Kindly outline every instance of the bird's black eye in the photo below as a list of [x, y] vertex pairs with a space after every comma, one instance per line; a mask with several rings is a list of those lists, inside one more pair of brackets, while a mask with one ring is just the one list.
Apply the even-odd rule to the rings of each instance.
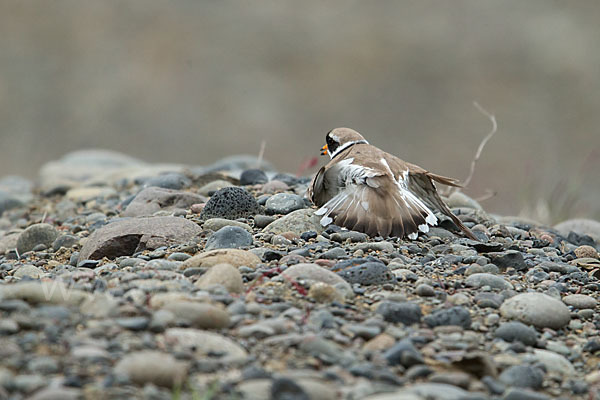
[[327, 134], [326, 138], [326, 142], [328, 149], [330, 153], [334, 153], [338, 146], [339, 146], [339, 142], [335, 140], [328, 134]]

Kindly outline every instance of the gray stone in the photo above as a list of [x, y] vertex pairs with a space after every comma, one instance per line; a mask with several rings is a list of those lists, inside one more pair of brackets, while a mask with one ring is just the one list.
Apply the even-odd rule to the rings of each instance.
[[227, 289], [231, 293], [243, 293], [243, 282], [242, 277], [238, 269], [229, 264], [218, 264], [212, 267], [195, 282], [195, 286], [201, 289], [208, 289], [215, 285], [221, 285]]
[[559, 300], [541, 293], [524, 293], [515, 296], [504, 301], [500, 309], [501, 314], [506, 318], [518, 320], [526, 324], [531, 324], [539, 328], [543, 328], [548, 327], [554, 329], [559, 329], [567, 325], [570, 320], [570, 313], [568, 307]]
[[259, 169], [263, 171], [275, 171], [275, 169], [271, 163], [264, 159], [260, 159], [253, 155], [240, 155], [227, 156], [204, 168], [204, 172], [229, 171], [242, 171], [253, 168]]
[[205, 196], [210, 196], [220, 190], [224, 188], [236, 186], [229, 181], [220, 179], [215, 180], [207, 183], [202, 186], [198, 189], [198, 194]]
[[157, 187], [167, 189], [171, 189], [178, 190], [182, 189], [191, 185], [191, 180], [184, 175], [180, 173], [174, 172], [169, 172], [147, 179], [144, 183], [144, 187]]
[[237, 363], [244, 362], [248, 357], [247, 351], [233, 340], [219, 334], [190, 328], [170, 328], [165, 331], [164, 336], [166, 341], [181, 348], [181, 350], [190, 351], [197, 358], [203, 358], [210, 354], [219, 354], [219, 361], [227, 363]]
[[251, 185], [260, 184], [268, 182], [268, 178], [266, 174], [262, 170], [258, 169], [247, 169], [241, 173], [240, 178], [240, 185]]
[[80, 389], [73, 388], [69, 387], [48, 387], [38, 391], [27, 399], [32, 400], [77, 400], [83, 397], [83, 395]]
[[320, 255], [320, 258], [325, 259], [329, 259], [333, 260], [346, 258], [348, 257], [345, 250], [343, 248], [339, 247], [334, 247]]
[[248, 231], [248, 232], [252, 232], [252, 228], [248, 224], [234, 220], [230, 220], [222, 218], [212, 218], [204, 221], [203, 228], [206, 230], [217, 231], [222, 228], [228, 226], [236, 226], [244, 229]]
[[20, 299], [32, 304], [44, 303], [55, 304], [80, 305], [92, 295], [81, 290], [68, 287], [63, 283], [58, 281], [47, 280], [42, 282], [36, 281], [25, 281], [9, 285], [0, 286], [0, 300], [9, 299]]
[[244, 189], [239, 187], [226, 187], [215, 192], [206, 204], [199, 217], [204, 220], [212, 218], [222, 218], [229, 219], [246, 218], [261, 213], [261, 208], [254, 197], [250, 193]]
[[459, 306], [455, 306], [450, 308], [438, 310], [429, 315], [425, 316], [424, 321], [428, 326], [432, 327], [450, 325], [460, 326], [466, 329], [470, 329], [471, 325], [471, 319], [469, 311], [465, 307]]
[[343, 232], [338, 232], [331, 235], [331, 240], [340, 243], [348, 241], [348, 240], [353, 243], [358, 242], [363, 242], [367, 241], [368, 237], [369, 236], [364, 233], [353, 231], [341, 231]]
[[527, 365], [515, 365], [507, 368], [501, 373], [498, 380], [508, 386], [514, 386], [524, 388], [530, 388], [536, 390], [541, 388], [543, 383], [544, 375], [543, 371], [539, 368]]
[[57, 237], [54, 241], [52, 245], [52, 249], [56, 252], [57, 251], [62, 247], [67, 248], [71, 248], [78, 244], [80, 239], [76, 236], [65, 234]]
[[576, 219], [571, 219], [561, 222], [553, 227], [564, 236], [567, 237], [570, 232], [572, 231], [580, 235], [587, 235], [591, 237], [596, 241], [600, 241], [600, 221], [589, 219], [578, 218]]
[[341, 277], [335, 273], [315, 264], [300, 263], [292, 266], [285, 270], [284, 273], [287, 278], [298, 280], [306, 280], [310, 282], [323, 282], [335, 287], [343, 293], [345, 297], [350, 298], [354, 297], [353, 291], [350, 285]]
[[164, 305], [163, 309], [171, 312], [177, 318], [175, 319], [195, 328], [204, 329], [218, 329], [227, 327], [230, 322], [229, 313], [224, 309], [212, 304], [188, 301], [175, 301]]
[[355, 355], [334, 342], [317, 335], [310, 335], [301, 341], [299, 348], [303, 351], [314, 357], [319, 359], [328, 364], [336, 364], [347, 367], [357, 360], [356, 359]]
[[265, 207], [267, 214], [289, 214], [290, 212], [305, 208], [305, 204], [303, 199], [300, 195], [285, 193], [279, 193], [272, 196], [266, 201]]
[[131, 217], [150, 216], [159, 211], [171, 211], [177, 209], [187, 209], [193, 204], [207, 202], [205, 197], [189, 192], [180, 191], [157, 187], [148, 187], [139, 192], [122, 213], [123, 217]]
[[535, 345], [537, 341], [537, 333], [535, 329], [520, 322], [512, 321], [514, 322], [504, 322], [495, 330], [494, 335], [495, 337], [500, 338], [508, 342], [519, 341], [526, 345], [531, 346]]
[[501, 277], [492, 274], [486, 273], [476, 273], [469, 276], [465, 279], [465, 285], [472, 287], [479, 288], [483, 286], [488, 286], [494, 289], [514, 289], [514, 286]]
[[320, 217], [314, 214], [314, 210], [310, 209], [300, 209], [292, 212], [274, 221], [264, 228], [263, 231], [268, 233], [279, 234], [286, 232], [292, 232], [299, 236], [304, 232], [309, 231], [314, 231], [318, 233], [323, 232], [324, 228], [319, 222], [320, 221]]
[[80, 252], [79, 259], [84, 260], [88, 259], [115, 258], [119, 256], [132, 255], [138, 251], [146, 249], [153, 249], [163, 246], [189, 242], [202, 232], [201, 228], [196, 224], [183, 218], [173, 217], [150, 217], [148, 218], [136, 218], [124, 219], [113, 222], [93, 232], [87, 239]]
[[253, 241], [252, 235], [246, 230], [238, 226], [225, 226], [212, 234], [208, 239], [205, 246], [205, 250], [210, 250], [228, 248], [239, 248], [252, 245]]
[[427, 284], [420, 284], [416, 287], [415, 292], [418, 296], [425, 297], [430, 297], [435, 296], [435, 290], [431, 285]]
[[383, 353], [383, 357], [385, 358], [389, 365], [393, 366], [396, 365], [401, 365], [406, 368], [408, 368], [414, 365], [424, 364], [424, 360], [421, 354], [414, 346], [410, 340], [406, 339], [397, 343]]
[[351, 284], [357, 283], [363, 285], [375, 285], [389, 283], [396, 283], [395, 277], [385, 264], [378, 262], [367, 262], [362, 264], [351, 267], [338, 272], [339, 275]]
[[504, 394], [501, 400], [551, 400], [552, 397], [529, 389], [521, 388], [509, 388]]
[[569, 377], [575, 375], [575, 369], [569, 360], [568, 360], [563, 356], [559, 354], [555, 353], [551, 351], [540, 349], [534, 349], [534, 354], [536, 358], [540, 363], [544, 365], [548, 373], [555, 373], [563, 377]]
[[562, 301], [567, 305], [571, 306], [576, 309], [594, 309], [597, 305], [597, 301], [592, 297], [587, 295], [579, 294], [574, 294], [572, 295], [568, 295], [562, 298]]
[[491, 261], [492, 263], [496, 265], [502, 269], [513, 268], [518, 271], [522, 271], [528, 269], [528, 267], [521, 252], [514, 250], [508, 250], [503, 252], [496, 252], [488, 253], [487, 256]]
[[35, 247], [40, 244], [50, 247], [59, 234], [57, 230], [52, 225], [44, 223], [32, 225], [25, 229], [20, 235], [17, 241], [17, 249], [20, 254], [30, 251]]
[[41, 277], [43, 273], [43, 271], [39, 268], [35, 266], [30, 264], [26, 264], [16, 269], [13, 275], [14, 276], [18, 278], [28, 277], [30, 278], [37, 279]]
[[244, 266], [254, 268], [261, 262], [260, 258], [254, 254], [252, 252], [238, 249], [219, 249], [205, 252], [196, 255], [183, 262], [181, 269], [204, 267], [211, 267], [215, 265], [225, 263], [230, 264], [236, 267]]
[[143, 385], [149, 383], [161, 386], [169, 387], [173, 387], [181, 385], [187, 377], [188, 369], [187, 363], [176, 360], [172, 355], [156, 351], [140, 351], [127, 354], [116, 365], [114, 369], [116, 374], [128, 377], [130, 381], [136, 384]]
[[421, 320], [422, 315], [420, 307], [418, 304], [411, 302], [398, 302], [384, 301], [377, 307], [377, 313], [382, 315], [385, 321], [393, 323], [401, 323], [408, 325], [419, 323]]

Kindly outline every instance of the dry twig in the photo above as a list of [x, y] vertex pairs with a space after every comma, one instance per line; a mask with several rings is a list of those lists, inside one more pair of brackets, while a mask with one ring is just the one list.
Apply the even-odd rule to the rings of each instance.
[[488, 117], [492, 125], [492, 129], [484, 138], [481, 142], [473, 159], [471, 163], [470, 171], [468, 176], [463, 183], [464, 187], [468, 186], [474, 174], [476, 164], [479, 159], [484, 148], [487, 143], [493, 136], [497, 131], [497, 122], [495, 116], [482, 107], [478, 102], [474, 101], [473, 104], [477, 110], [481, 112], [484, 116]]

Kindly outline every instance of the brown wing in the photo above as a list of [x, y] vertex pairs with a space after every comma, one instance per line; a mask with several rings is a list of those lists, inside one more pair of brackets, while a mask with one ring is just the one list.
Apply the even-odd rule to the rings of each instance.
[[[441, 183], [448, 181], [452, 183], [457, 182], [456, 180], [425, 172], [411, 170], [409, 173], [408, 184], [408, 189], [420, 198], [430, 207], [451, 218], [454, 223], [464, 232], [466, 236], [474, 240], [478, 240], [469, 228], [464, 225], [450, 210], [439, 195], [431, 179], [433, 179]], [[460, 186], [456, 184], [452, 184], [452, 186]]]

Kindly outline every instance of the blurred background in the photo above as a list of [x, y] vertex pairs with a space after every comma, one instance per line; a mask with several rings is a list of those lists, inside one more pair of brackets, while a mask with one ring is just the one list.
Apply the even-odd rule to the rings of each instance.
[[[357, 129], [373, 144], [435, 172], [465, 180], [478, 145], [490, 129], [490, 121], [472, 105], [475, 100], [496, 116], [500, 128], [484, 149], [467, 193], [474, 198], [489, 197], [481, 203], [490, 212], [530, 217], [550, 223], [577, 216], [600, 219], [600, 5], [597, 0], [570, 2], [543, 0], [473, 1], [287, 1], [109, 0], [98, 2], [75, 0], [0, 0], [0, 176], [15, 174], [34, 179], [41, 165], [79, 148], [114, 149], [148, 161], [206, 165], [231, 154], [259, 154], [261, 142], [266, 141], [264, 156], [281, 171], [295, 173], [303, 162], [317, 155], [327, 131], [340, 125]], [[316, 173], [316, 166], [304, 174]]]

